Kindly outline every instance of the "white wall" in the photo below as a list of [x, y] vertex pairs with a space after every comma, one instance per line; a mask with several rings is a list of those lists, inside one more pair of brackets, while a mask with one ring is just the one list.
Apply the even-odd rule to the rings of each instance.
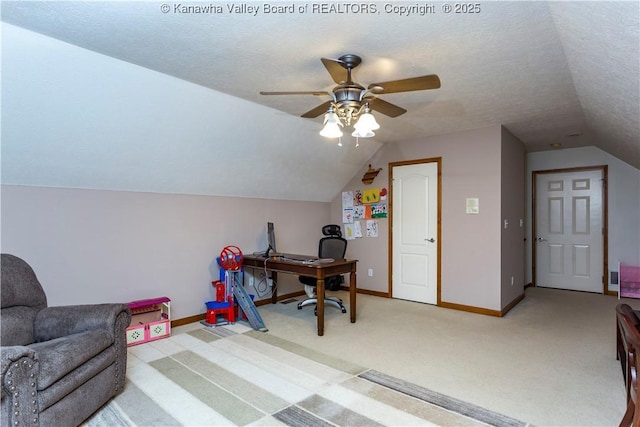
[[294, 116], [216, 91], [2, 22], [2, 183], [7, 184], [167, 193], [316, 201], [330, 201], [338, 190], [377, 148], [377, 144], [364, 146], [359, 150], [340, 150], [317, 133], [322, 122]]
[[[536, 171], [577, 167], [608, 165], [608, 229], [609, 233], [608, 250], [609, 269], [615, 271], [618, 261], [635, 265], [640, 265], [640, 171], [617, 158], [595, 147], [580, 148], [530, 153], [527, 156], [527, 215], [526, 280], [529, 284], [532, 279], [531, 246], [532, 239], [531, 232], [531, 210], [532, 172]], [[609, 285], [609, 290], [617, 290], [617, 285]]]
[[[315, 232], [329, 221], [329, 203], [147, 193], [2, 185], [1, 214], [1, 251], [21, 257], [31, 265], [46, 291], [50, 305], [61, 305], [108, 302], [123, 302], [166, 295], [172, 299], [172, 312], [174, 320], [205, 312], [205, 302], [216, 298], [210, 281], [217, 279], [219, 271], [215, 259], [226, 245], [236, 245], [245, 253], [266, 249], [265, 227], [267, 221], [275, 222], [278, 250], [296, 253], [316, 253], [318, 239]], [[279, 274], [279, 293], [301, 291], [296, 275]]]

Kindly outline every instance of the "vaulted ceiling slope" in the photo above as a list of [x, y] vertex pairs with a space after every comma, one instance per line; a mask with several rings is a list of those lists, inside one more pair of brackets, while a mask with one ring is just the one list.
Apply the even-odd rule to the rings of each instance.
[[[208, 154], [195, 142], [185, 139], [179, 153], [150, 143], [136, 143], [130, 134], [124, 138], [135, 155], [153, 159], [144, 166], [166, 171], [167, 191], [224, 194], [195, 181], [206, 178], [189, 159], [188, 153], [225, 176], [246, 171], [263, 176], [269, 190], [239, 176], [235, 195], [256, 196], [245, 185], [269, 197], [329, 201], [382, 144], [501, 124], [524, 142], [528, 151], [548, 150], [556, 142], [567, 148], [594, 145], [640, 169], [640, 5], [639, 1], [479, 2], [476, 8], [448, 11], [445, 2], [314, 3], [310, 2], [170, 2], [2, 1], [2, 21], [119, 60], [210, 89], [212, 94], [174, 100], [215, 115], [200, 118], [199, 133], [211, 132], [206, 141], [225, 139], [234, 145], [216, 150], [216, 159], [202, 158]], [[322, 119], [303, 119], [298, 116], [328, 99], [311, 96], [261, 96], [258, 91], [329, 91], [335, 86], [319, 58], [336, 58], [345, 53], [358, 54], [364, 61], [354, 72], [354, 80], [363, 84], [436, 73], [442, 81], [441, 89], [384, 95], [384, 99], [409, 110], [397, 119], [375, 114], [382, 127], [374, 139], [361, 141], [357, 150], [349, 136], [341, 149], [317, 135]], [[6, 154], [19, 158], [22, 130], [14, 129], [3, 137], [3, 164]], [[118, 179], [130, 182], [157, 177], [141, 173], [134, 160], [131, 165], [118, 164]], [[3, 108], [13, 101], [3, 75]], [[114, 177], [105, 177], [104, 187], [120, 188]], [[115, 167], [107, 161], [98, 159], [96, 166]], [[38, 70], [45, 85], [48, 69]], [[96, 82], [101, 82], [101, 69], [94, 69]], [[292, 168], [295, 175], [282, 175], [282, 169]], [[135, 96], [148, 96], [144, 90], [134, 89]], [[114, 102], [108, 99], [92, 99], [93, 103]], [[198, 92], [190, 86], [185, 86], [184, 93]], [[284, 190], [270, 192], [278, 182]], [[3, 51], [3, 70], [8, 59]], [[314, 182], [326, 183], [320, 190]], [[76, 75], [92, 72], [89, 67]], [[181, 176], [180, 183], [169, 184]]]

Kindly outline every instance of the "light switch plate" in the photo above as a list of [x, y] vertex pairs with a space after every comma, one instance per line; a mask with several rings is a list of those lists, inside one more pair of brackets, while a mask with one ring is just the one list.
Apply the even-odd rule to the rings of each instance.
[[466, 201], [466, 214], [479, 214], [479, 199], [477, 198], [467, 198]]

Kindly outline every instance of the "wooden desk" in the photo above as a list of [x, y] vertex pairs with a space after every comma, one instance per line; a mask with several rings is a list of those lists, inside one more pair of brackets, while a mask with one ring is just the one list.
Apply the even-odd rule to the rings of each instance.
[[[313, 277], [317, 278], [317, 329], [319, 337], [324, 334], [324, 309], [325, 287], [324, 278], [336, 275], [349, 273], [350, 307], [350, 319], [351, 323], [356, 323], [356, 266], [357, 260], [336, 260], [330, 263], [305, 263], [298, 261], [291, 261], [284, 258], [267, 258], [257, 255], [244, 255], [243, 266], [259, 269], [265, 269], [274, 273], [274, 282], [278, 272]], [[302, 259], [311, 259], [316, 257], [301, 255], [287, 254], [288, 257]], [[277, 287], [273, 292], [272, 299], [272, 303], [277, 303]]]

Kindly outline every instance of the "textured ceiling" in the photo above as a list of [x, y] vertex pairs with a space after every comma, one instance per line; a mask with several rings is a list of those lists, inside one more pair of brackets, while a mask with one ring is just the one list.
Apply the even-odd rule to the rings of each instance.
[[[528, 151], [549, 150], [552, 143], [561, 143], [563, 148], [595, 145], [640, 169], [640, 46], [639, 2], [562, 1], [480, 2], [478, 13], [443, 13], [446, 6], [454, 3], [371, 2], [367, 14], [362, 3], [249, 2], [21, 2], [3, 1], [1, 20], [93, 51], [272, 108], [295, 117], [327, 100], [312, 96], [260, 96], [259, 91], [331, 90], [334, 84], [319, 59], [323, 57], [336, 58], [345, 53], [359, 54], [364, 61], [354, 72], [354, 80], [361, 84], [438, 73], [443, 86], [436, 90], [383, 95], [383, 99], [408, 109], [407, 113], [394, 119], [375, 114], [382, 127], [374, 139], [376, 143], [417, 139], [421, 137], [502, 124], [525, 143]], [[433, 13], [400, 15], [396, 6], [433, 5]], [[219, 13], [184, 13], [182, 6], [221, 6]], [[294, 12], [267, 13], [267, 4], [291, 6]], [[256, 7], [256, 14], [228, 10], [229, 5]], [[321, 118], [308, 121], [311, 128], [320, 130]], [[354, 173], [367, 159], [357, 157]], [[299, 141], [290, 141], [291, 151], [298, 151]], [[292, 158], [291, 162], [308, 162], [308, 152], [305, 158]]]

